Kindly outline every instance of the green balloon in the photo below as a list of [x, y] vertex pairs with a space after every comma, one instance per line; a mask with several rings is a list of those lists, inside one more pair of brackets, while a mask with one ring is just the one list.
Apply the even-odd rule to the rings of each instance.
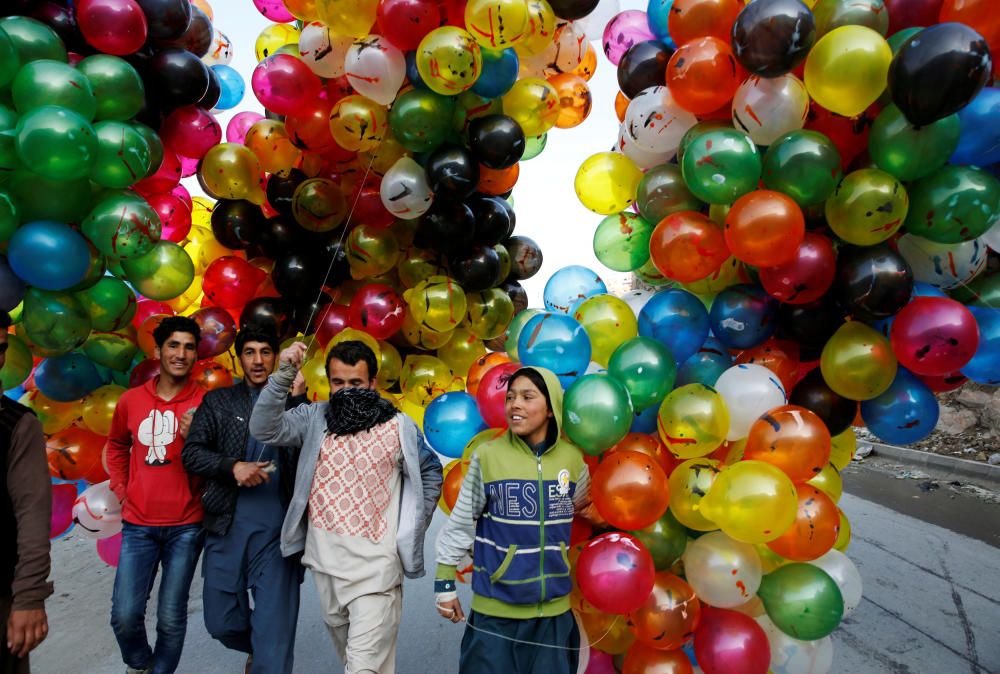
[[130, 323], [136, 312], [137, 304], [135, 294], [124, 281], [113, 276], [105, 276], [89, 288], [78, 293], [77, 296], [90, 315], [93, 329], [97, 331], [109, 332], [121, 329]]
[[97, 364], [115, 371], [126, 371], [131, 369], [133, 360], [139, 350], [136, 339], [136, 329], [129, 324], [117, 331], [94, 331], [83, 346], [83, 351], [85, 355]]
[[840, 590], [835, 581], [823, 570], [810, 564], [792, 563], [781, 567], [763, 577], [758, 593], [763, 603], [768, 616], [778, 628], [793, 638], [808, 641], [818, 640], [832, 633], [840, 623], [844, 612], [844, 601]]
[[18, 156], [24, 164], [40, 175], [56, 180], [72, 180], [87, 176], [94, 164], [97, 154], [97, 138], [89, 121], [75, 111], [55, 106], [43, 106], [23, 115], [18, 123], [16, 145]]
[[74, 286], [68, 289], [68, 292], [79, 292], [90, 288], [100, 281], [99, 280], [105, 276], [107, 269], [106, 260], [105, 256], [100, 253], [93, 244], [87, 241], [90, 255], [90, 262], [86, 273], [83, 279]]
[[466, 91], [454, 97], [453, 130], [459, 133], [466, 133], [471, 120], [493, 114], [502, 114], [503, 110], [501, 98], [489, 99], [470, 91]]
[[657, 521], [645, 529], [629, 532], [644, 544], [651, 554], [655, 569], [659, 571], [665, 571], [671, 568], [682, 556], [687, 544], [688, 533], [686, 528], [678, 522], [672, 512], [668, 509]]
[[39, 60], [27, 64], [17, 73], [12, 86], [12, 94], [15, 107], [22, 115], [33, 110], [49, 105], [57, 106], [73, 110], [89, 121], [93, 119], [97, 106], [97, 101], [88, 78], [77, 69], [63, 62], [51, 60]]
[[637, 190], [636, 203], [642, 216], [655, 227], [666, 216], [676, 212], [688, 210], [700, 211], [703, 205], [691, 192], [685, 184], [680, 167], [673, 164], [663, 164], [649, 169], [640, 181]]
[[523, 328], [528, 321], [535, 316], [546, 312], [539, 309], [529, 308], [518, 313], [511, 321], [508, 327], [506, 338], [504, 344], [504, 348], [510, 358], [516, 361], [518, 359], [517, 352], [517, 345], [520, 334]]
[[136, 122], [131, 125], [145, 140], [150, 153], [149, 169], [144, 177], [148, 177], [154, 174], [159, 168], [164, 158], [164, 149], [160, 138], [156, 131], [146, 125]]
[[954, 299], [966, 304], [988, 308], [995, 308], [1000, 307], [1000, 273], [982, 274], [966, 284], [949, 291], [949, 295]]
[[141, 256], [150, 251], [160, 239], [162, 225], [156, 212], [142, 197], [131, 191], [110, 191], [97, 203], [83, 222], [81, 228], [83, 234], [105, 255], [111, 258], [129, 259]]
[[816, 40], [841, 26], [858, 25], [872, 29], [884, 37], [888, 33], [889, 17], [882, 0], [871, 0], [863, 3], [853, 2], [846, 0], [820, 0], [813, 8], [816, 25]]
[[624, 385], [629, 394], [635, 412], [639, 412], [660, 403], [673, 388], [676, 375], [676, 365], [674, 357], [669, 348], [651, 338], [640, 336], [628, 340], [619, 346], [613, 353], [608, 363], [608, 374]]
[[957, 147], [961, 130], [961, 125], [957, 115], [953, 114], [919, 128], [912, 126], [894, 104], [883, 109], [873, 124], [869, 137], [869, 153], [876, 166], [903, 181], [910, 181], [925, 177], [944, 165]]
[[44, 349], [64, 353], [79, 347], [85, 342], [91, 331], [91, 319], [85, 308], [73, 294], [68, 292], [46, 291], [31, 287], [26, 291], [24, 299], [23, 324], [26, 335], [31, 341]]
[[109, 273], [120, 279], [127, 280], [127, 276], [122, 266], [122, 260], [116, 258], [108, 257], [106, 260]]
[[48, 59], [64, 62], [68, 62], [68, 55], [65, 47], [60, 37], [47, 25], [39, 21], [23, 16], [10, 16], [0, 20], [0, 27], [9, 37], [18, 53], [20, 63], [25, 64], [35, 60]]
[[651, 258], [647, 263], [638, 268], [634, 272], [640, 280], [649, 285], [656, 287], [670, 286], [675, 285], [674, 282], [666, 278], [655, 266]]
[[95, 95], [97, 106], [94, 118], [98, 120], [112, 120], [123, 121], [133, 118], [142, 108], [145, 101], [145, 93], [142, 78], [128, 62], [116, 56], [103, 54], [86, 57], [75, 66], [89, 81]]
[[755, 190], [761, 175], [761, 160], [755, 144], [745, 133], [732, 128], [709, 131], [698, 136], [693, 140], [685, 153], [682, 165], [682, 174], [689, 189], [697, 198], [710, 204], [730, 204], [743, 195]]
[[0, 191], [0, 244], [6, 243], [15, 232], [20, 223], [20, 220], [17, 206], [10, 194], [4, 191]]
[[919, 26], [914, 26], [899, 30], [886, 39], [894, 56], [908, 39], [914, 35], [925, 29]]
[[0, 28], [0, 89], [5, 88], [12, 82], [17, 73], [20, 68], [20, 59], [17, 48], [14, 41], [10, 37], [3, 28]]
[[31, 373], [34, 364], [31, 352], [27, 345], [14, 334], [7, 334], [7, 341], [8, 346], [4, 365], [0, 370], [0, 391], [13, 389], [21, 385]]
[[195, 274], [193, 262], [187, 252], [178, 244], [168, 241], [159, 241], [150, 251], [143, 255], [122, 260], [122, 266], [130, 284], [145, 297], [153, 300], [162, 301], [172, 299], [180, 295], [190, 286]]
[[412, 152], [424, 152], [437, 147], [452, 131], [451, 126], [455, 108], [454, 98], [439, 95], [427, 90], [413, 89], [400, 95], [394, 103], [389, 115], [390, 125], [394, 136], [401, 145]]
[[21, 161], [17, 154], [16, 145], [16, 129], [19, 118], [18, 114], [13, 108], [0, 104], [0, 169], [16, 169], [22, 167]]
[[624, 385], [608, 375], [593, 374], [582, 376], [572, 383], [566, 392], [564, 402], [563, 429], [570, 440], [588, 454], [598, 455], [621, 440], [628, 432], [633, 420], [633, 408]]
[[809, 130], [797, 130], [782, 136], [767, 149], [763, 161], [763, 183], [767, 189], [784, 193], [802, 207], [820, 204], [831, 196], [842, 178], [841, 157], [838, 149], [830, 139], [820, 132]]
[[150, 165], [150, 155], [149, 146], [143, 135], [139, 133], [133, 125], [116, 121], [102, 121], [94, 125], [98, 141], [98, 150], [97, 159], [91, 173], [91, 179], [98, 184], [106, 187], [123, 189], [140, 180], [147, 175]]
[[907, 231], [938, 243], [957, 243], [977, 238], [990, 228], [1000, 210], [1000, 181], [990, 174], [976, 167], [947, 165], [935, 173], [912, 184], [907, 190], [912, 196], [909, 211], [904, 225]]
[[547, 134], [543, 134], [539, 136], [531, 137], [526, 139], [524, 152], [521, 158], [522, 161], [529, 160], [535, 158], [543, 152], [547, 143]]
[[649, 260], [649, 242], [654, 226], [641, 216], [629, 211], [624, 211], [620, 213], [608, 216], [600, 223], [595, 231], [593, 242], [594, 253], [604, 266], [615, 271], [628, 272], [640, 267]]
[[702, 121], [689, 128], [682, 137], [679, 143], [677, 153], [677, 165], [679, 166], [683, 163], [683, 158], [688, 148], [697, 137], [707, 132], [717, 130], [734, 128], [731, 122], [727, 120], [716, 119]]
[[[59, 349], [48, 349], [43, 347], [32, 341], [30, 337], [25, 330], [23, 323], [16, 323], [15, 330], [15, 334], [29, 349], [34, 358], [46, 358], [61, 355], [66, 351]], [[23, 302], [19, 307], [23, 308]]]
[[93, 199], [93, 194], [90, 181], [85, 178], [68, 181], [54, 180], [25, 169], [14, 171], [6, 187], [18, 208], [22, 222], [30, 222], [36, 220], [51, 220], [59, 222], [78, 222], [86, 216]]

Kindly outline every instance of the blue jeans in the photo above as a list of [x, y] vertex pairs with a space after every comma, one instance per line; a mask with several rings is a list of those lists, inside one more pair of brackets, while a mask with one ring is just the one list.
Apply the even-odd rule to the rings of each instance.
[[[137, 525], [125, 522], [123, 526], [121, 553], [113, 590], [111, 624], [119, 645], [124, 663], [134, 669], [151, 669], [153, 674], [169, 674], [175, 671], [181, 656], [186, 631], [189, 590], [204, 540], [204, 532], [200, 523], [185, 525], [157, 527]], [[163, 568], [158, 600], [155, 650], [150, 648], [145, 627], [146, 607], [160, 564]]]

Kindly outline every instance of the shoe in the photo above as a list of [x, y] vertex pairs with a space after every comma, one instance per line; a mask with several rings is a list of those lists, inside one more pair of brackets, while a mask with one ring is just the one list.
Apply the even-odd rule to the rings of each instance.
[[253, 660], [253, 654], [249, 654], [245, 665], [244, 674], [248, 674], [251, 672]]

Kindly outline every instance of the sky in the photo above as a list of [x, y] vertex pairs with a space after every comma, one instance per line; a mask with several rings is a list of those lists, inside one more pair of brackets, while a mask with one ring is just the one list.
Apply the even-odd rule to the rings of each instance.
[[[595, 42], [598, 53], [598, 67], [590, 83], [593, 99], [593, 111], [584, 123], [572, 129], [553, 129], [549, 132], [545, 151], [533, 160], [521, 162], [519, 182], [513, 190], [514, 206], [517, 218], [516, 234], [530, 237], [538, 243], [543, 253], [544, 263], [538, 274], [522, 283], [528, 293], [530, 306], [541, 307], [545, 281], [558, 269], [573, 264], [585, 266], [595, 271], [609, 284], [626, 276], [603, 267], [593, 253], [592, 243], [594, 230], [603, 218], [582, 206], [576, 196], [573, 183], [578, 167], [590, 154], [610, 150], [617, 137], [619, 123], [614, 111], [614, 102], [618, 89], [615, 67], [602, 54], [599, 43]], [[252, 0], [214, 0], [215, 26], [232, 40], [234, 51], [232, 65], [245, 79], [248, 91], [239, 107], [218, 117], [224, 128], [233, 113], [243, 110], [264, 111], [250, 89], [249, 78], [256, 64], [254, 45], [259, 32], [271, 24], [253, 8]], [[600, 0], [602, 4], [595, 13], [612, 14], [616, 5], [623, 9], [645, 9], [645, 3], [634, 0]]]

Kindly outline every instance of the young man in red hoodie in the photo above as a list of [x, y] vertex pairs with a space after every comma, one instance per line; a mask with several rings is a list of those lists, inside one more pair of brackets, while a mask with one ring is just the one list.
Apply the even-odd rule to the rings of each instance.
[[[107, 447], [107, 462], [113, 491], [123, 501], [123, 529], [121, 554], [112, 597], [111, 623], [129, 674], [168, 674], [176, 671], [185, 638], [189, 589], [203, 542], [202, 508], [197, 479], [185, 472], [180, 455], [195, 410], [201, 402], [204, 391], [189, 377], [197, 356], [200, 328], [193, 319], [178, 316], [164, 319], [153, 333], [161, 371], [154, 379], [123, 394], [115, 410]], [[149, 646], [145, 625], [145, 608], [158, 570], [162, 565], [162, 576], [159, 590], [155, 649]]]

